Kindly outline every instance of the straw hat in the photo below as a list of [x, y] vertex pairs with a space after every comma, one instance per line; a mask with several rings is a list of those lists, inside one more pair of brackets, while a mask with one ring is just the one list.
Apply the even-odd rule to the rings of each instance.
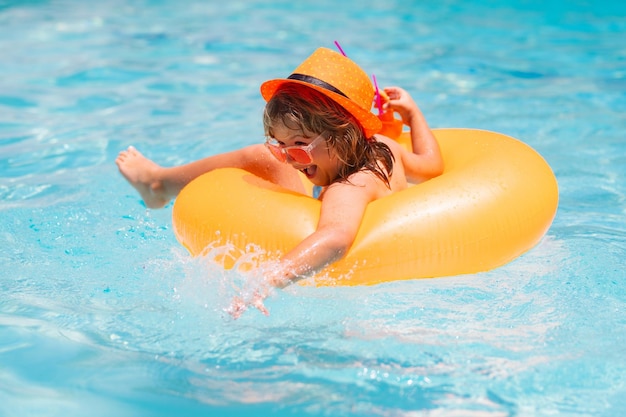
[[276, 79], [267, 81], [262, 84], [260, 89], [264, 100], [269, 101], [279, 87], [287, 83], [294, 83], [308, 86], [324, 94], [342, 106], [359, 121], [368, 138], [380, 131], [382, 124], [378, 117], [370, 111], [375, 93], [374, 88], [367, 74], [355, 63], [341, 54], [326, 48], [319, 48], [296, 68], [292, 74], [286, 79]]

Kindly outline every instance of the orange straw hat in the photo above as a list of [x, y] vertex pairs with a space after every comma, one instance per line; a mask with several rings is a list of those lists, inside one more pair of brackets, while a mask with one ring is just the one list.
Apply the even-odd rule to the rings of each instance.
[[324, 94], [340, 105], [358, 120], [368, 138], [380, 131], [382, 124], [378, 117], [370, 111], [375, 93], [374, 88], [367, 74], [356, 64], [348, 58], [327, 48], [318, 48], [306, 60], [301, 63], [287, 79], [275, 79], [264, 82], [260, 88], [263, 98], [268, 102], [279, 87], [287, 83], [294, 83], [304, 85], [314, 89]]

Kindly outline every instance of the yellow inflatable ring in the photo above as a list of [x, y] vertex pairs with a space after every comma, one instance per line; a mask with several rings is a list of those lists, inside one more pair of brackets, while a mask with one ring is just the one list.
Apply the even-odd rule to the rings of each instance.
[[[529, 146], [508, 136], [488, 131], [464, 129], [435, 129], [434, 133], [440, 145], [445, 165], [444, 173], [438, 177], [370, 203], [365, 213], [358, 235], [346, 256], [319, 274], [316, 283], [323, 285], [366, 285], [395, 280], [449, 276], [487, 271], [509, 262], [537, 244], [550, 227], [558, 206], [558, 188], [555, 176], [545, 160]], [[207, 247], [229, 248], [221, 260], [225, 268], [232, 268], [238, 257], [254, 248], [260, 248], [266, 259], [286, 252], [314, 231], [319, 217], [320, 202], [310, 197], [286, 191], [247, 172], [235, 169], [220, 169], [199, 177], [182, 190], [173, 207], [173, 226], [177, 238], [193, 256], [201, 255]], [[406, 133], [399, 139], [406, 142], [408, 137]]]

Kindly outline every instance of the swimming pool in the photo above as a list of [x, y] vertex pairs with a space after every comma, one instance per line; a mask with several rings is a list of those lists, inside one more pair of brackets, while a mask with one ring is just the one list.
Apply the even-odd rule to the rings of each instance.
[[[0, 1], [0, 240], [0, 416], [80, 416], [319, 415], [340, 416], [618, 416], [626, 413], [626, 140], [626, 47], [626, 5], [610, 2], [513, 0], [505, 3], [448, 1], [390, 2], [182, 1]], [[113, 165], [116, 154], [131, 143], [162, 164], [174, 164], [262, 140], [260, 82], [287, 74], [318, 45], [332, 47], [339, 40], [346, 52], [384, 85], [399, 84], [412, 92], [433, 127], [466, 127], [493, 130], [517, 137], [537, 149], [553, 167], [560, 186], [560, 207], [551, 230], [536, 248], [504, 267], [482, 274], [351, 288], [290, 287], [269, 300], [270, 318], [251, 311], [235, 322], [222, 313], [242, 278], [189, 257], [172, 236], [170, 210], [146, 210]]]

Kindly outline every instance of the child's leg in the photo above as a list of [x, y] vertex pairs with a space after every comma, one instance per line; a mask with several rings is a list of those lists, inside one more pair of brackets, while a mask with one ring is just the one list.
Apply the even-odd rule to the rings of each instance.
[[232, 167], [244, 169], [258, 176], [289, 189], [299, 192], [304, 192], [304, 188], [296, 170], [272, 157], [263, 145], [253, 145], [242, 149], [212, 156], [183, 165], [174, 167], [163, 167], [148, 159], [132, 146], [118, 155], [116, 162], [121, 173], [139, 193], [147, 207], [154, 208], [159, 208], [165, 205], [181, 191], [183, 187], [197, 177], [218, 168]]

